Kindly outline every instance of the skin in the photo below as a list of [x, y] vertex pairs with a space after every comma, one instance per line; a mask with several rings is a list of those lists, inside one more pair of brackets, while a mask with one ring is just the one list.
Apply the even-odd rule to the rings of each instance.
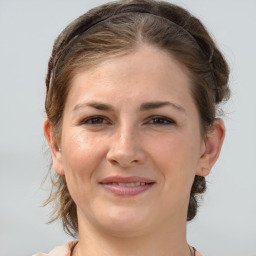
[[[191, 84], [184, 67], [171, 56], [165, 52], [149, 45], [143, 45], [130, 54], [109, 59], [94, 67], [76, 74], [72, 81], [64, 112], [61, 140], [58, 144], [52, 135], [48, 120], [45, 121], [44, 130], [51, 150], [54, 168], [59, 175], [65, 175], [70, 193], [78, 208], [79, 232], [79, 246], [75, 248], [79, 255], [113, 255], [181, 256], [190, 255], [186, 239], [186, 220], [190, 191], [195, 174], [205, 176], [209, 173], [219, 154], [224, 137], [225, 130], [222, 120], [216, 119], [212, 129], [205, 138], [201, 135], [199, 114], [191, 94]], [[144, 177], [155, 181], [154, 187], [136, 196], [124, 197], [112, 194], [99, 184], [102, 179], [114, 175]], [[147, 108], [144, 103], [165, 102], [160, 106], [153, 104]], [[101, 109], [98, 104], [106, 104], [108, 108]]]

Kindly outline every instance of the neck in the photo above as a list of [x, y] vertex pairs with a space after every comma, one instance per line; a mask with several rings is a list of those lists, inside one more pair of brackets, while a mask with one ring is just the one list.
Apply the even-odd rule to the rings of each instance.
[[191, 255], [189, 247], [186, 240], [186, 221], [179, 217], [180, 218], [174, 220], [170, 223], [165, 223], [153, 232], [138, 234], [130, 234], [129, 236], [121, 234], [113, 234], [108, 230], [104, 230], [99, 227], [92, 226], [78, 209], [79, 229], [79, 244], [77, 248], [79, 256], [119, 256], [156, 256], [154, 255], [163, 256], [189, 256]]

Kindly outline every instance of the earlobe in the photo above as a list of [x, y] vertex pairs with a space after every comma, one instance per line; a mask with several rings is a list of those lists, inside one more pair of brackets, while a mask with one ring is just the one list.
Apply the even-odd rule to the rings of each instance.
[[204, 177], [208, 175], [210, 173], [211, 169], [207, 169], [203, 167], [199, 168], [198, 168], [196, 172], [196, 175], [200, 176], [204, 176]]
[[219, 118], [217, 118], [214, 122], [211, 129], [207, 134], [205, 141], [204, 151], [200, 158], [199, 163], [199, 165], [196, 172], [196, 175], [203, 176], [207, 176], [210, 172], [218, 157], [220, 153], [225, 135], [225, 128], [223, 120]]
[[44, 123], [44, 134], [49, 146], [51, 153], [53, 164], [54, 169], [58, 174], [63, 175], [64, 175], [64, 172], [62, 162], [62, 153], [52, 133], [48, 118], [46, 119]]

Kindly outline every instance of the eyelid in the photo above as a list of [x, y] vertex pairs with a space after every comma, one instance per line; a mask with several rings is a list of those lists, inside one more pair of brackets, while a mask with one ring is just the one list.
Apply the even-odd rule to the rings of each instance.
[[[104, 116], [100, 115], [92, 115], [94, 116], [90, 116], [81, 120], [81, 124], [84, 125], [90, 125], [94, 126], [93, 125], [97, 126], [98, 124], [98, 126], [101, 125], [111, 124], [110, 120]], [[103, 123], [98, 123], [92, 124], [94, 123], [89, 123], [89, 121], [93, 121], [91, 120], [96, 119], [98, 118], [99, 119], [103, 119]], [[107, 122], [104, 122], [105, 121]]]
[[171, 118], [165, 116], [159, 115], [152, 115], [154, 116], [149, 116], [151, 117], [147, 118], [146, 123], [148, 123], [154, 119], [157, 119], [166, 121], [168, 121], [164, 123], [158, 122], [160, 123], [152, 123], [152, 125], [163, 125], [161, 126], [168, 125], [172, 125], [177, 123]]
[[[110, 119], [105, 116], [99, 115], [93, 115], [82, 119], [80, 122], [81, 125], [96, 126], [111, 125], [112, 123]], [[161, 115], [154, 115], [150, 116], [144, 120], [143, 124], [146, 124], [158, 126], [165, 126], [177, 124], [176, 123], [172, 118]], [[97, 120], [95, 123], [91, 122], [95, 119], [102, 119], [102, 122], [97, 123]], [[156, 119], [156, 122], [154, 122], [154, 119]]]

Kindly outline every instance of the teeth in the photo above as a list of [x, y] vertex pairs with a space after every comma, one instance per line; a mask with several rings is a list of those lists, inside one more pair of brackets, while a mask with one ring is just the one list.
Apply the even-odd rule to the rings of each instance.
[[139, 186], [143, 186], [147, 183], [143, 182], [138, 182], [124, 183], [119, 183], [113, 182], [112, 185], [117, 185], [125, 187], [132, 187]]

